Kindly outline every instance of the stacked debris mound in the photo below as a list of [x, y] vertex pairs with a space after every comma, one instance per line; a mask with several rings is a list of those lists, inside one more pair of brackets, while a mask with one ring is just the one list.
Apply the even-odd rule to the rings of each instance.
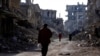
[[26, 20], [22, 20], [18, 18], [20, 17], [18, 17], [11, 12], [2, 10], [0, 10], [0, 52], [16, 52], [28, 50], [31, 48], [35, 47], [37, 43], [37, 37], [38, 31], [37, 33], [36, 29], [33, 28], [31, 23], [30, 23]]
[[77, 40], [85, 42], [81, 45], [84, 46], [100, 46], [100, 26], [99, 25], [100, 23], [96, 23], [98, 24], [93, 24], [86, 29], [84, 29], [86, 30], [78, 34], [73, 37], [73, 40]]

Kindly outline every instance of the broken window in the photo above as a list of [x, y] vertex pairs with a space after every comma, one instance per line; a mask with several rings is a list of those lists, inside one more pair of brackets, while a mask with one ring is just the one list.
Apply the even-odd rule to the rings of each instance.
[[86, 10], [88, 10], [87, 6], [85, 9]]
[[74, 16], [74, 13], [72, 13], [72, 16]]

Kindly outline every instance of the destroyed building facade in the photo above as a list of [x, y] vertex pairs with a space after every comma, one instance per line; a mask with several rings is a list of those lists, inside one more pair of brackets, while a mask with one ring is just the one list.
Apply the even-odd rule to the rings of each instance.
[[68, 13], [67, 18], [68, 16], [68, 19], [65, 23], [65, 30], [71, 33], [72, 32], [76, 30], [79, 30], [80, 31], [85, 28], [87, 21], [87, 15], [86, 11], [87, 13], [86, 9], [87, 5], [77, 3], [77, 5], [68, 5], [66, 6], [66, 10]]

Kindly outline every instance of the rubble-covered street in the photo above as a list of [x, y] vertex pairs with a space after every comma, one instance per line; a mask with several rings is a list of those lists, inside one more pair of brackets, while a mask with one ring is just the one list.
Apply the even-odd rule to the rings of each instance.
[[63, 48], [62, 50], [61, 48], [61, 53], [60, 51], [59, 56], [100, 56], [100, 48], [98, 47], [91, 47], [81, 46], [85, 44], [83, 42], [83, 44], [79, 41], [71, 41], [73, 42], [68, 42], [68, 44], [66, 44]]
[[[100, 48], [98, 47], [91, 47], [81, 46], [85, 44], [80, 41], [68, 41], [65, 37], [62, 42], [59, 42], [57, 38], [57, 40], [53, 40], [55, 41], [51, 43], [49, 47], [48, 55], [46, 56], [99, 56], [100, 54]], [[38, 47], [37, 49], [33, 51], [32, 49], [32, 51], [28, 51], [17, 53], [0, 53], [0, 56], [41, 56], [40, 50]]]
[[[63, 13], [59, 13], [59, 18], [57, 15], [59, 11], [55, 9], [48, 9], [43, 9], [39, 3], [35, 4], [34, 0], [24, 0], [26, 2], [22, 2], [23, 0], [0, 0], [0, 56], [42, 56], [41, 53], [41, 45], [37, 44], [40, 43], [41, 43], [43, 47], [42, 49], [45, 51], [47, 51], [43, 49], [47, 49], [48, 47], [48, 42], [49, 44], [51, 39], [51, 43], [48, 50], [47, 56], [100, 56], [100, 0], [87, 0], [87, 4], [81, 3], [81, 5], [79, 1], [78, 0], [77, 5], [70, 5], [66, 4], [66, 9], [64, 9], [67, 13], [66, 18], [68, 20], [64, 21], [65, 18], [62, 17]], [[42, 0], [43, 4], [47, 4], [43, 1]], [[58, 0], [57, 0], [56, 4], [57, 6], [55, 8], [58, 6], [57, 4]], [[69, 3], [71, 3], [67, 0], [65, 1]], [[58, 7], [62, 9], [63, 6]], [[54, 4], [49, 2], [50, 4], [51, 5], [51, 3]], [[50, 6], [50, 7], [54, 7], [52, 6]], [[73, 0], [72, 2], [74, 2]], [[48, 5], [47, 7], [49, 7]], [[42, 31], [43, 29], [43, 33]], [[60, 39], [62, 38], [62, 40]], [[36, 1], [38, 0], [35, 0]], [[40, 34], [41, 33], [43, 34]], [[61, 43], [60, 41], [61, 40]], [[45, 44], [47, 45], [44, 45]], [[45, 53], [44, 54], [45, 56]]]

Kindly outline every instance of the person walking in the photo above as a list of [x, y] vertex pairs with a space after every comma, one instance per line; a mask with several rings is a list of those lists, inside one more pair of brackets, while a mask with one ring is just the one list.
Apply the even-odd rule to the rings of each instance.
[[72, 34], [69, 34], [69, 41], [73, 40], [72, 39]]
[[59, 43], [61, 41], [62, 35], [60, 32], [58, 36], [59, 38]]
[[51, 41], [50, 40], [51, 36], [52, 38], [52, 33], [50, 29], [47, 27], [49, 25], [45, 24], [44, 23], [43, 30], [42, 28], [39, 32], [38, 39], [38, 43], [40, 43], [42, 48], [41, 51], [42, 56], [46, 56], [48, 51], [48, 47]]

